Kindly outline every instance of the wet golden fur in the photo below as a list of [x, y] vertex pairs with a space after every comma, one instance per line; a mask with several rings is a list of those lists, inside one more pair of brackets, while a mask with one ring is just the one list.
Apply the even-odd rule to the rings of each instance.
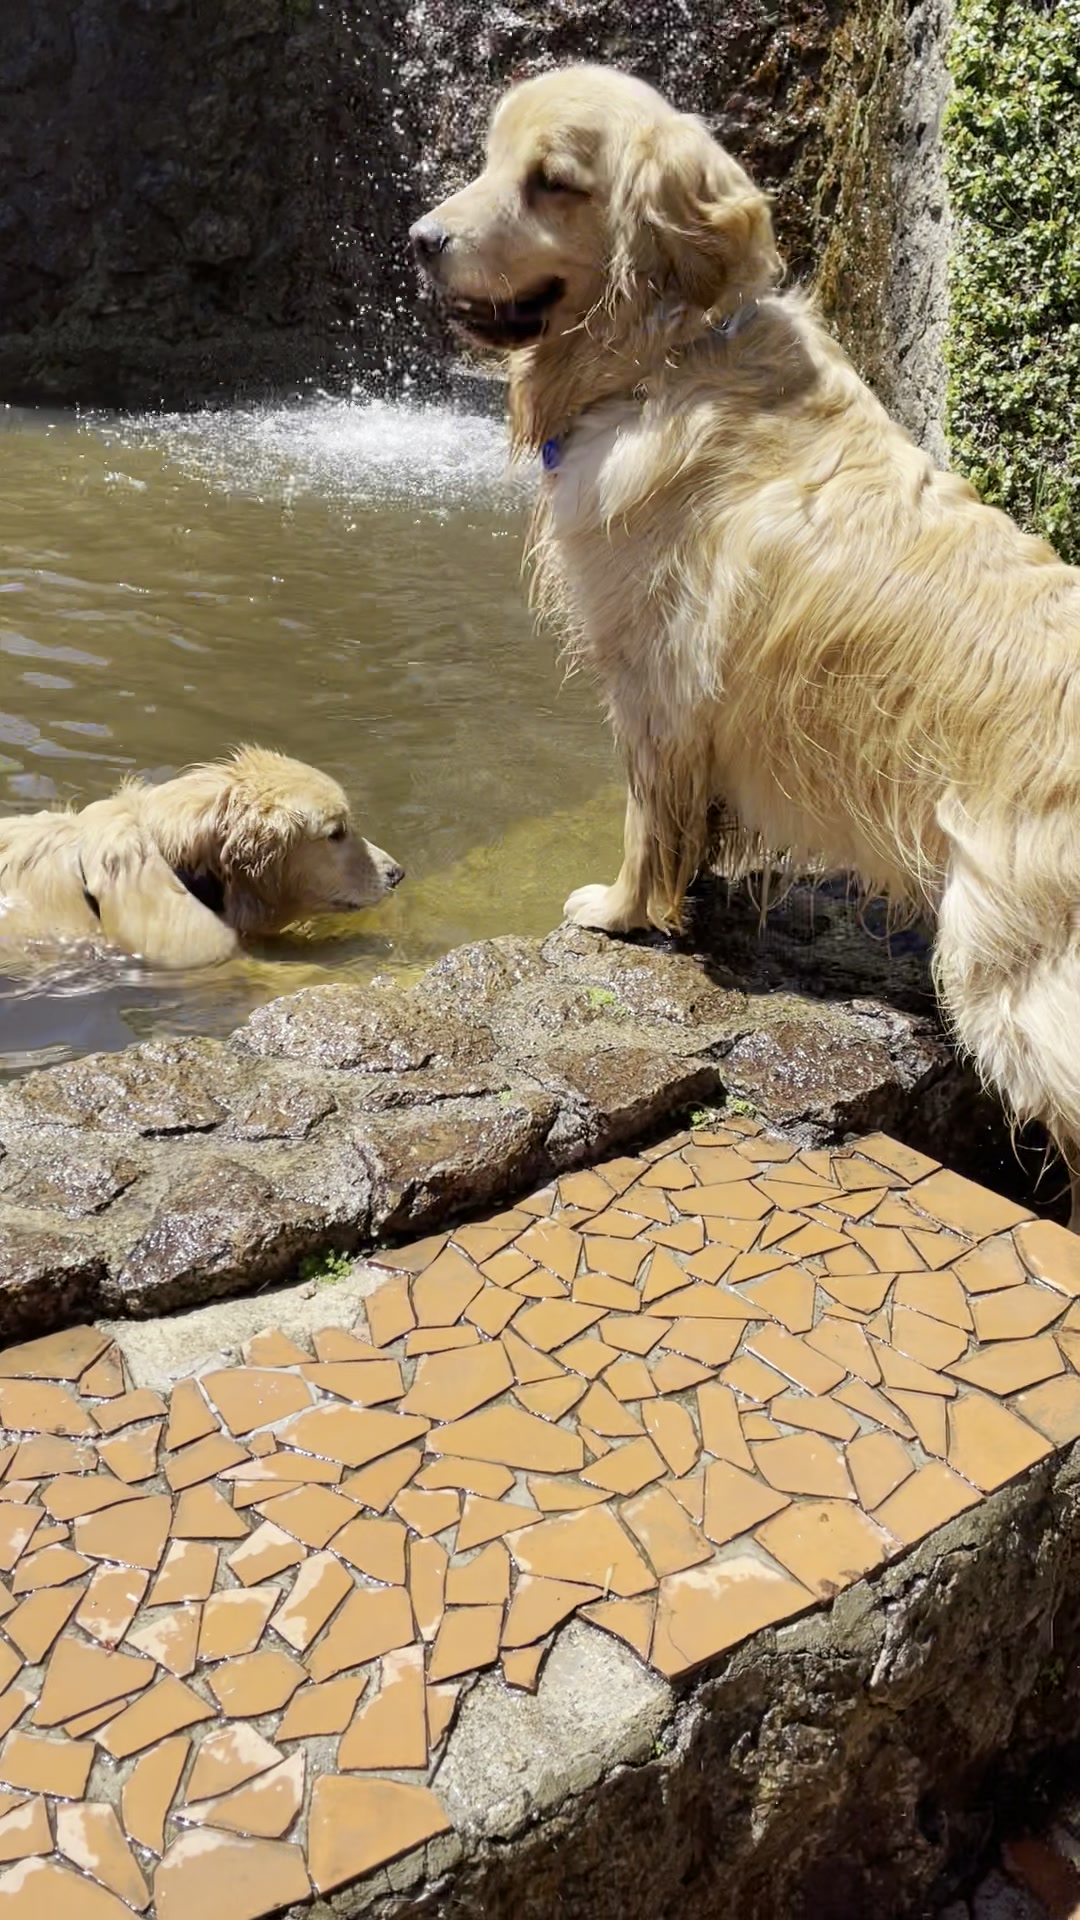
[[[240, 935], [265, 936], [303, 917], [374, 906], [402, 876], [388, 855], [352, 831], [347, 798], [337, 782], [318, 770], [264, 749], [246, 747], [226, 761], [200, 766], [156, 787], [128, 781], [114, 795], [74, 812], [45, 812], [0, 819], [0, 947], [79, 940], [102, 941], [163, 968], [202, 966], [227, 959], [238, 950]], [[184, 884], [183, 873], [214, 909]]]
[[[802, 296], [772, 291], [780, 275], [766, 199], [701, 125], [634, 80], [582, 67], [526, 82], [505, 95], [492, 123], [484, 173], [435, 212], [439, 251], [424, 261], [458, 322], [490, 343], [511, 345], [511, 423], [521, 450], [558, 441], [558, 465], [543, 480], [532, 537], [536, 601], [598, 681], [629, 771], [624, 864], [614, 885], [581, 887], [566, 903], [570, 919], [613, 932], [679, 921], [685, 891], [703, 856], [709, 802], [724, 801], [748, 838], [777, 856], [818, 861], [937, 915], [936, 980], [957, 1035], [1020, 1118], [1041, 1118], [1075, 1164], [1080, 1135], [1080, 574], [926, 457], [885, 413]], [[521, 346], [531, 296], [547, 303], [539, 336]]]

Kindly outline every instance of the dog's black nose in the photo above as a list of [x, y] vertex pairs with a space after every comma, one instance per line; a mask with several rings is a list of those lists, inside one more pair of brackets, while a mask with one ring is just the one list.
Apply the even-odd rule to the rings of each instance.
[[430, 214], [419, 219], [410, 229], [410, 237], [415, 255], [421, 262], [429, 260], [443, 252], [449, 244], [450, 236], [437, 220]]
[[386, 876], [387, 885], [390, 890], [395, 889], [405, 877], [405, 869], [394, 862], [390, 867]]

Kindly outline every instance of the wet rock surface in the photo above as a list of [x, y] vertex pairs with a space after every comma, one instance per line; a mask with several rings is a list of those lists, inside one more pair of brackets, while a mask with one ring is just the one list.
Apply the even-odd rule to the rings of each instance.
[[686, 939], [619, 942], [567, 927], [538, 942], [509, 936], [449, 953], [409, 991], [386, 985], [311, 988], [262, 1008], [227, 1041], [162, 1040], [36, 1072], [0, 1087], [0, 1232], [4, 1246], [0, 1339], [101, 1311], [142, 1316], [264, 1287], [292, 1275], [305, 1254], [355, 1250], [427, 1230], [496, 1200], [513, 1198], [603, 1152], [650, 1137], [691, 1110], [737, 1100], [809, 1145], [880, 1126], [999, 1188], [1030, 1199], [1030, 1182], [1011, 1154], [1002, 1118], [955, 1059], [936, 1019], [923, 937], [864, 928], [843, 898], [796, 888], [762, 927], [753, 897], [715, 880], [699, 890]]

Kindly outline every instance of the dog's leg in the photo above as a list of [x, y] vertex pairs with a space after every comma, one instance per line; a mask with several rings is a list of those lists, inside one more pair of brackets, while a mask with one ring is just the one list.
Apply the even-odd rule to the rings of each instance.
[[613, 885], [593, 884], [579, 888], [569, 896], [564, 908], [565, 918], [576, 925], [615, 934], [649, 927], [649, 901], [655, 866], [654, 842], [640, 804], [630, 792], [627, 801], [624, 829], [624, 856], [619, 875]]
[[[1057, 1144], [1069, 1169], [1072, 1198], [1071, 1229], [1080, 1233], [1080, 1046], [1076, 1040], [1080, 1000], [1080, 945], [1071, 931], [1073, 888], [1066, 879], [1067, 861], [1029, 863], [1027, 875], [1019, 868], [1010, 846], [995, 833], [968, 824], [962, 832], [953, 831], [949, 871], [939, 910], [935, 973], [940, 996], [958, 1038], [974, 1059], [982, 1077], [1002, 1095], [1013, 1119], [1042, 1121]], [[1031, 866], [1037, 879], [1051, 875], [1036, 897], [1041, 911], [1037, 919], [1025, 904], [1023, 880], [1033, 893]]]

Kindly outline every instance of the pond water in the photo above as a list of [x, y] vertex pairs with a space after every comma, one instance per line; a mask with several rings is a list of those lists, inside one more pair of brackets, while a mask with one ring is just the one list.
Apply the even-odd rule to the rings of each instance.
[[150, 976], [129, 960], [73, 950], [44, 962], [0, 957], [0, 1073], [164, 1032], [227, 1032], [257, 1003], [307, 984], [419, 969], [454, 944], [499, 932], [543, 933], [556, 923], [567, 891], [617, 865], [621, 812], [614, 758], [590, 688], [562, 678], [551, 637], [534, 633], [519, 568], [531, 474], [512, 474], [500, 421], [443, 407], [325, 399], [280, 408], [112, 420], [0, 408], [0, 812], [97, 799], [132, 772], [157, 780], [250, 739], [324, 767], [348, 789], [359, 827], [408, 869], [402, 889], [374, 913], [296, 931], [208, 974]]

